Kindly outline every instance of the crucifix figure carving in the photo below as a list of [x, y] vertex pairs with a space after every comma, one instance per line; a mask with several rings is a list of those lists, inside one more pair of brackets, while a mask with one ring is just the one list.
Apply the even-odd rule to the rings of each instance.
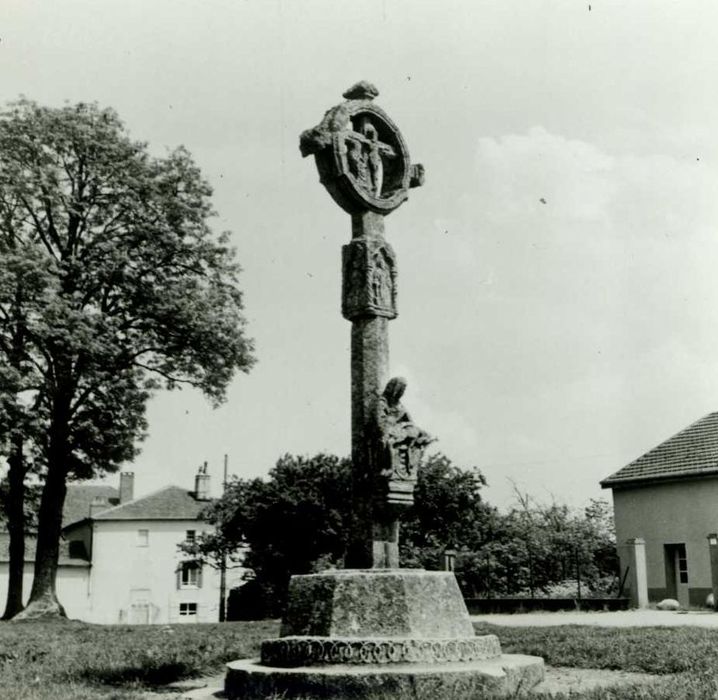
[[346, 134], [346, 140], [350, 171], [357, 179], [359, 185], [366, 188], [375, 197], [380, 197], [382, 193], [384, 165], [383, 167], [383, 158], [396, 158], [396, 151], [389, 145], [379, 141], [377, 129], [366, 116], [362, 116], [359, 122], [357, 130]]
[[319, 125], [302, 133], [299, 144], [303, 156], [314, 155], [321, 181], [337, 203], [351, 215], [352, 239], [343, 249], [342, 313], [351, 323], [352, 464], [353, 472], [353, 523], [345, 564], [349, 568], [398, 568], [398, 531], [401, 512], [412, 504], [417, 468], [424, 450], [432, 438], [413, 423], [400, 401], [407, 383], [401, 378], [388, 379], [388, 321], [397, 316], [397, 270], [395, 253], [384, 237], [384, 218], [407, 199], [409, 189], [423, 184], [423, 166], [411, 163], [403, 137], [394, 123], [372, 100], [379, 94], [373, 85], [362, 80], [344, 93], [345, 101], [328, 111]]

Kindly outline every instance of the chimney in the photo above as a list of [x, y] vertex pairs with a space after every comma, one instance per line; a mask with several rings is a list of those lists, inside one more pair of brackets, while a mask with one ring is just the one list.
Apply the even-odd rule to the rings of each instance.
[[202, 466], [200, 466], [197, 474], [195, 477], [195, 499], [202, 501], [210, 500], [209, 489], [209, 482], [210, 478], [207, 472], [208, 465], [205, 461]]
[[122, 504], [133, 500], [134, 486], [134, 472], [122, 472], [120, 476], [119, 502]]
[[109, 508], [110, 506], [106, 499], [100, 496], [96, 496], [90, 504], [89, 507], [89, 516], [91, 517], [98, 512], [103, 511]]

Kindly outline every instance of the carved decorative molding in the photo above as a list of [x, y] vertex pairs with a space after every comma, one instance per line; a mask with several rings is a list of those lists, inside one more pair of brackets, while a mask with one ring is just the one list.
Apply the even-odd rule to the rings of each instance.
[[276, 667], [294, 667], [321, 664], [354, 664], [449, 663], [474, 661], [495, 658], [501, 655], [500, 643], [495, 635], [486, 635], [470, 638], [428, 639], [382, 638], [363, 639], [316, 637], [286, 637], [264, 641], [261, 646], [261, 664]]

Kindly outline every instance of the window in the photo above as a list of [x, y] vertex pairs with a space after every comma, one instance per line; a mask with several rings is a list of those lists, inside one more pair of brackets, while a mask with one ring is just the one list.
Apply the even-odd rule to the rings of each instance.
[[193, 616], [197, 616], [197, 603], [179, 603], [179, 615], [182, 617]]
[[195, 562], [183, 562], [179, 570], [179, 588], [201, 588], [201, 568], [199, 564]]
[[194, 544], [196, 540], [196, 531], [194, 530], [187, 530], [186, 533], [185, 541], [190, 544]]
[[149, 530], [145, 529], [140, 529], [136, 532], [138, 532], [137, 546], [142, 547], [147, 547], [149, 538]]
[[72, 540], [68, 542], [68, 552], [69, 558], [74, 559], [88, 559], [85, 544], [82, 540]]
[[687, 558], [686, 554], [685, 545], [682, 545], [677, 552], [677, 564], [679, 580], [680, 584], [688, 584], [688, 575]]

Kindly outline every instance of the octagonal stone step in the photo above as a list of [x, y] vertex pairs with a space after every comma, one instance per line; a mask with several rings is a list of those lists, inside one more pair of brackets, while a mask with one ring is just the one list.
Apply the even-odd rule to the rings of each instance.
[[474, 637], [474, 631], [465, 604], [454, 575], [450, 572], [415, 569], [375, 569], [371, 570], [334, 570], [321, 573], [291, 577], [287, 611], [283, 620], [280, 636], [345, 637], [353, 638], [404, 637], [415, 639], [430, 638], [461, 638]]

